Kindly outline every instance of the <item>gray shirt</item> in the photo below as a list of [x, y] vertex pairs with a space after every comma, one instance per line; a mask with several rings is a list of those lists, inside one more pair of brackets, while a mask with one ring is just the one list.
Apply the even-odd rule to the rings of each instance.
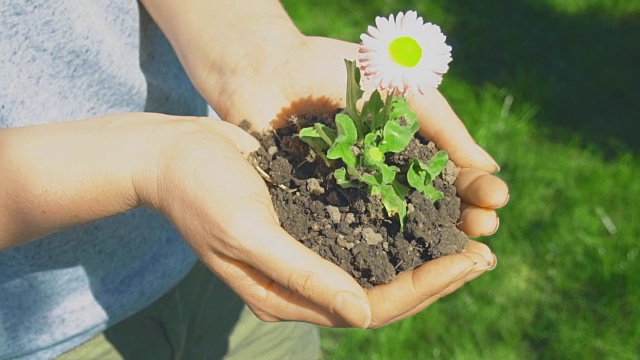
[[[5, 0], [0, 8], [0, 127], [13, 127], [86, 118], [119, 112], [144, 111], [207, 116], [207, 104], [192, 86], [169, 44], [158, 28], [135, 0], [85, 1], [61, 0]], [[147, 209], [137, 209], [130, 212], [64, 231], [10, 250], [0, 252], [0, 358], [52, 358], [88, 340], [109, 326], [144, 308], [176, 284], [194, 264], [195, 256], [166, 219]]]

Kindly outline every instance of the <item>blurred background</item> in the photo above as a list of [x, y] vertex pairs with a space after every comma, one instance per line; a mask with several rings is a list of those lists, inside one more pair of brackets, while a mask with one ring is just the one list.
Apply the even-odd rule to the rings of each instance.
[[387, 16], [401, 11], [416, 10], [425, 20], [440, 25], [453, 49], [453, 61], [440, 89], [476, 139], [503, 167], [498, 175], [510, 185], [511, 199], [507, 207], [499, 211], [501, 226], [497, 234], [484, 239], [499, 257], [498, 267], [414, 317], [375, 331], [323, 330], [323, 352], [326, 359], [640, 359], [640, 188], [640, 0], [423, 0], [321, 1], [283, 0], [283, 4], [301, 30], [308, 35], [328, 36], [355, 42], [377, 16]]

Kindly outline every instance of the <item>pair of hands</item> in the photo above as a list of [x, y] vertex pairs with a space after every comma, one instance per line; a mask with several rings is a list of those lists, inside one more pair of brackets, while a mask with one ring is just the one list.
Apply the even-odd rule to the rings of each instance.
[[[303, 321], [326, 326], [350, 326], [362, 328], [375, 328], [415, 314], [496, 265], [496, 258], [486, 245], [473, 241], [464, 253], [439, 258], [401, 275], [391, 283], [364, 290], [343, 270], [323, 259], [299, 243], [280, 227], [263, 180], [243, 158], [259, 146], [254, 139], [233, 125], [223, 122], [200, 120], [185, 134], [178, 138], [169, 151], [162, 154], [160, 163], [153, 171], [144, 173], [147, 180], [152, 173], [154, 181], [146, 181], [137, 191], [143, 202], [168, 216], [205, 264], [236, 292], [260, 319], [267, 321]], [[358, 53], [356, 45], [326, 38], [300, 37], [268, 62], [240, 61], [237, 67], [242, 69], [222, 79], [208, 75], [192, 80], [225, 121], [237, 124], [247, 118], [256, 129], [265, 129], [285, 122], [289, 114], [332, 110], [344, 104], [345, 78], [344, 58], [354, 59]], [[456, 185], [463, 204], [460, 228], [472, 237], [490, 235], [498, 229], [498, 219], [494, 210], [508, 202], [508, 189], [504, 182], [490, 174], [499, 170], [497, 164], [477, 145], [441, 95], [435, 89], [423, 95], [414, 95], [409, 103], [421, 121], [421, 133], [447, 151], [454, 162], [462, 167]]]
[[[467, 252], [434, 260], [415, 270], [403, 273], [392, 283], [364, 290], [348, 274], [304, 247], [280, 227], [263, 180], [243, 157], [257, 147], [256, 140], [232, 124], [209, 120], [129, 113], [98, 118], [0, 130], [0, 204], [0, 250], [9, 249], [58, 230], [120, 213], [141, 205], [149, 206], [170, 218], [205, 264], [232, 288], [261, 319], [269, 321], [296, 320], [331, 326], [377, 327], [410, 316], [495, 266], [496, 260], [488, 247], [473, 240]], [[167, 35], [196, 87], [226, 121], [237, 123], [248, 118], [258, 130], [265, 128], [274, 118], [284, 122], [288, 114], [327, 110], [344, 105], [345, 81], [344, 58], [356, 58], [357, 45], [323, 38], [305, 37], [298, 33], [277, 1], [249, 0], [234, 2], [215, 0], [168, 1], [142, 0]], [[422, 124], [422, 133], [447, 152], [462, 169], [456, 185], [464, 203], [460, 228], [473, 237], [491, 234], [499, 224], [494, 210], [507, 202], [508, 190], [504, 182], [489, 174], [498, 168], [474, 142], [458, 118], [435, 89], [410, 101]], [[219, 46], [211, 46], [212, 39], [218, 40]], [[216, 11], [224, 5], [226, 12]], [[218, 14], [214, 22], [208, 17]]]

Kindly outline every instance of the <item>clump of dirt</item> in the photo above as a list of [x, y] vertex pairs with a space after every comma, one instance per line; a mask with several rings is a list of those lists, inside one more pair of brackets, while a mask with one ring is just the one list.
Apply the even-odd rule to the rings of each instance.
[[[446, 196], [434, 205], [419, 192], [412, 190], [407, 198], [408, 210], [404, 228], [401, 232], [398, 216], [388, 217], [379, 198], [369, 194], [366, 189], [344, 188], [336, 184], [332, 171], [314, 151], [296, 135], [300, 129], [319, 121], [332, 127], [332, 119], [324, 116], [306, 116], [297, 118], [285, 127], [268, 134], [252, 134], [260, 141], [261, 147], [249, 157], [266, 179], [281, 226], [299, 241], [326, 259], [336, 264], [350, 274], [365, 288], [392, 281], [399, 273], [416, 268], [425, 262], [438, 257], [463, 251], [468, 245], [468, 237], [455, 227], [460, 217], [460, 200], [453, 185], [459, 169], [450, 161], [441, 175], [434, 180], [434, 186]], [[403, 152], [387, 155], [387, 164], [396, 166], [405, 171], [414, 157], [426, 162], [438, 151], [434, 144], [415, 138]]]

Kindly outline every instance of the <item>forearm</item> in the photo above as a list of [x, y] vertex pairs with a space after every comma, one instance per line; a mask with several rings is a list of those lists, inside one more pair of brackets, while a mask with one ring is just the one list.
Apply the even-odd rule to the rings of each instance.
[[137, 206], [139, 201], [135, 182], [142, 177], [157, 154], [157, 144], [160, 139], [151, 142], [160, 114], [123, 114], [85, 120], [0, 130], [0, 249], [10, 248], [64, 228], [117, 214]]
[[[195, 85], [201, 92], [222, 93], [224, 86], [230, 81], [236, 81], [245, 74], [259, 72], [259, 68], [272, 69], [271, 61], [280, 61], [277, 56], [280, 49], [290, 48], [292, 42], [300, 41], [302, 37], [278, 0], [241, 0], [237, 1], [215, 0], [142, 0], [143, 4], [168, 38], [173, 46]], [[213, 89], [210, 84], [217, 84], [219, 88]], [[250, 64], [251, 71], [247, 71]]]

